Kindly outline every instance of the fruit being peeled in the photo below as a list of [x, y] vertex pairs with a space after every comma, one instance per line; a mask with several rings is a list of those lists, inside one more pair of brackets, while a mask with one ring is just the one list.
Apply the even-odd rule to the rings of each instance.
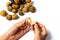
[[37, 22], [35, 21], [31, 21], [33, 20], [29, 17], [26, 17], [26, 22], [30, 24], [31, 25], [33, 25]]

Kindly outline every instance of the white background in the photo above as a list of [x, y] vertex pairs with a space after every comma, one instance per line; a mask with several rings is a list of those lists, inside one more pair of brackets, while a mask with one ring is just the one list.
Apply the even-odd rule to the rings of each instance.
[[[31, 0], [33, 1], [33, 5], [36, 7], [37, 11], [33, 14], [29, 12], [28, 14], [27, 12], [25, 16], [27, 16], [27, 15], [31, 17], [31, 18], [36, 20], [45, 25], [46, 28], [48, 32], [48, 36], [47, 40], [60, 40], [60, 0]], [[18, 19], [19, 20], [15, 20], [9, 21], [5, 19], [7, 18], [0, 16], [0, 35], [4, 34], [7, 30], [11, 28], [13, 24], [14, 25], [17, 21], [18, 22], [26, 17], [23, 16]], [[29, 32], [20, 39], [21, 40], [34, 40], [34, 34], [32, 30]], [[4, 9], [5, 10], [7, 10], [6, 5], [5, 5], [8, 0], [0, 0], [0, 11]], [[8, 13], [12, 13], [10, 12], [8, 11]]]

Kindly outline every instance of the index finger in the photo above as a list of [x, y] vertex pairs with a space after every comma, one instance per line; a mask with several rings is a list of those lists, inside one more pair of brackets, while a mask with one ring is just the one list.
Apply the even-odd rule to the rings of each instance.
[[40, 23], [37, 22], [38, 26], [41, 28], [42, 32], [44, 32], [45, 34], [46, 30], [45, 26]]
[[24, 25], [26, 22], [25, 18], [24, 20], [21, 21], [16, 23], [17, 24], [14, 24], [15, 27], [19, 27]]
[[24, 33], [28, 32], [30, 29], [30, 25], [26, 25], [26, 28], [24, 29]]

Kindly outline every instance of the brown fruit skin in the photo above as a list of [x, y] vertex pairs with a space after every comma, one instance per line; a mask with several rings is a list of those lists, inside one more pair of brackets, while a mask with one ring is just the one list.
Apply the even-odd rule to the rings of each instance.
[[17, 9], [19, 8], [19, 5], [13, 4], [12, 3], [12, 8]]
[[31, 0], [25, 0], [26, 4], [27, 3], [31, 2]]
[[15, 8], [15, 4], [12, 4], [12, 8]]
[[26, 3], [26, 7], [31, 7], [33, 5], [30, 3]]
[[13, 14], [15, 15], [12, 15], [12, 19], [14, 20], [19, 18], [17, 14]]
[[23, 16], [24, 14], [21, 10], [19, 13], [20, 16]]
[[14, 0], [15, 4], [19, 4], [20, 2], [20, 0]]
[[6, 16], [7, 14], [8, 13], [4, 10], [3, 9], [0, 13], [1, 16]]
[[10, 11], [12, 11], [12, 6], [8, 6], [7, 9]]
[[11, 1], [13, 4], [14, 2], [14, 0], [8, 0]]
[[6, 5], [7, 7], [11, 5], [12, 3], [11, 2], [7, 2]]
[[12, 15], [6, 15], [6, 19], [8, 20], [12, 20]]
[[22, 11], [24, 12], [28, 12], [28, 10], [29, 12], [28, 7], [24, 7]]
[[15, 5], [15, 8], [18, 9], [19, 7], [19, 5]]
[[21, 12], [24, 7], [24, 5], [20, 5], [19, 11], [20, 10]]
[[17, 9], [12, 9], [13, 14], [14, 13], [17, 13]]
[[24, 4], [25, 2], [25, 0], [19, 0], [21, 1], [19, 2]]
[[29, 8], [30, 13], [31, 11], [33, 14], [36, 10], [36, 8], [32, 6]]

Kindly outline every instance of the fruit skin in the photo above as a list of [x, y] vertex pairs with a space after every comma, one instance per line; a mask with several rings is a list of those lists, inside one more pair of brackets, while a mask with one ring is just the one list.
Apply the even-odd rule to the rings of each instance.
[[10, 7], [12, 3], [11, 2], [7, 2], [6, 4], [7, 8], [9, 5]]
[[33, 14], [36, 10], [36, 8], [32, 6], [29, 8], [30, 13], [31, 11]]
[[8, 6], [7, 9], [10, 11], [12, 11], [12, 6]]
[[6, 16], [7, 14], [8, 13], [4, 10], [3, 9], [0, 13], [1, 16]]
[[24, 7], [22, 11], [24, 12], [28, 12], [28, 10], [29, 12], [28, 7]]
[[19, 18], [17, 14], [13, 14], [15, 15], [12, 15], [12, 19], [14, 20]]
[[19, 8], [19, 5], [13, 4], [12, 3], [12, 8], [17, 9]]
[[13, 14], [14, 13], [17, 13], [17, 9], [12, 9]]
[[8, 20], [12, 20], [12, 15], [6, 15], [6, 19]]
[[31, 0], [25, 0], [26, 4], [27, 3], [31, 2]]
[[15, 8], [15, 4], [12, 4], [12, 8]]
[[30, 3], [26, 3], [26, 7], [31, 7], [33, 5]]
[[8, 0], [11, 1], [13, 4], [14, 2], [14, 0]]
[[20, 0], [20, 4], [24, 4], [25, 2], [25, 0]]
[[23, 16], [25, 14], [21, 11], [20, 10], [19, 15]]
[[15, 5], [15, 8], [18, 9], [19, 7], [19, 5]]
[[24, 5], [20, 5], [19, 11], [20, 10], [21, 12], [24, 7]]
[[20, 0], [14, 0], [15, 4], [19, 4], [20, 2]]

